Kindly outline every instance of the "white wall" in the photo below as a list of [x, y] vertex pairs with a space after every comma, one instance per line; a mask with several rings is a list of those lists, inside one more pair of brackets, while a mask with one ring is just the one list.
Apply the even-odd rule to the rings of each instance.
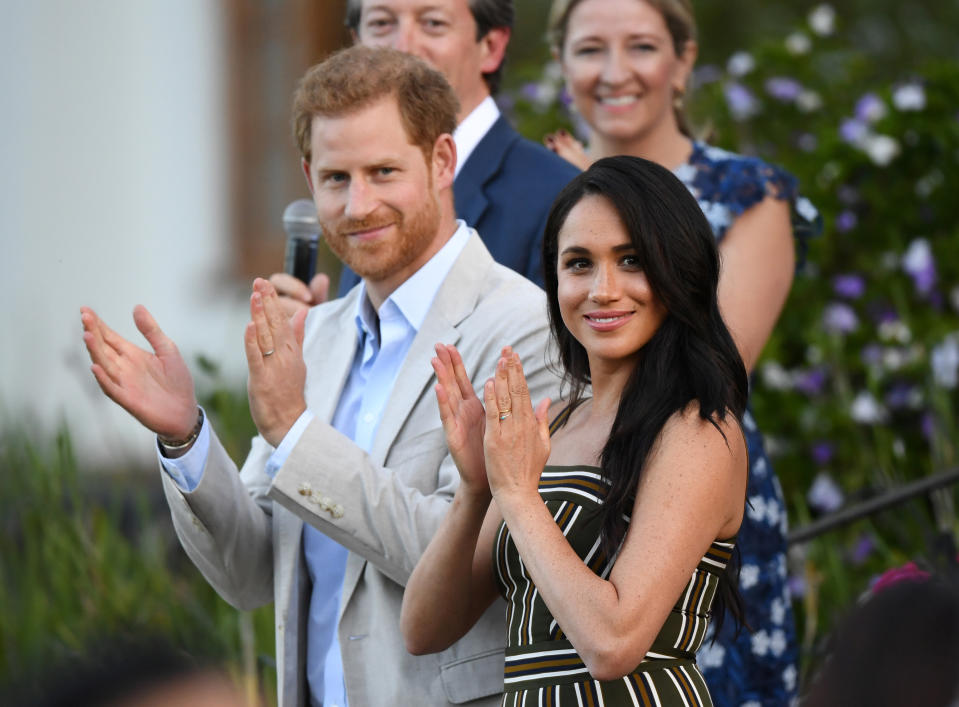
[[221, 362], [228, 377], [239, 385], [246, 378], [241, 335], [246, 319], [247, 284], [228, 281], [224, 265], [229, 246], [226, 213], [225, 56], [222, 21], [217, 0], [12, 0], [0, 10], [0, 268], [0, 285], [6, 293], [0, 314], [0, 425], [33, 420], [47, 434], [65, 418], [82, 460], [96, 464], [108, 452], [121, 463], [151, 460], [151, 436], [98, 391], [81, 338], [79, 306], [90, 305], [123, 335], [144, 345], [129, 314], [136, 303], [144, 303], [189, 359], [202, 352]]

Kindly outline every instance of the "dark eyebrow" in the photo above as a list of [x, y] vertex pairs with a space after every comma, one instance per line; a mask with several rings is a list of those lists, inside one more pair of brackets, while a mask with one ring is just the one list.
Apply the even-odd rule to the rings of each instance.
[[[570, 246], [561, 251], [559, 255], [574, 254], [588, 254], [591, 252], [588, 248], [580, 246]], [[613, 247], [612, 250], [617, 253], [621, 252], [634, 251], [636, 250], [635, 246], [630, 242], [626, 242]]]

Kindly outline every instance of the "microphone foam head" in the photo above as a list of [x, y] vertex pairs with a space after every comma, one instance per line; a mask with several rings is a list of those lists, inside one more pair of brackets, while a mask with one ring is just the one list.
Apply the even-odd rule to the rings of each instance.
[[317, 219], [316, 208], [312, 200], [306, 199], [300, 199], [290, 203], [285, 209], [283, 215], [283, 225], [285, 230], [290, 237], [306, 238], [315, 237], [320, 234], [321, 230]]

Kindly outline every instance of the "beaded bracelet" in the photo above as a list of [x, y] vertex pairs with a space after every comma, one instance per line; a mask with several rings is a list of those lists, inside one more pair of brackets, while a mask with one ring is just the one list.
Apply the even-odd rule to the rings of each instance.
[[196, 424], [190, 434], [185, 438], [181, 440], [167, 440], [158, 434], [157, 437], [159, 443], [167, 450], [173, 451], [185, 448], [192, 444], [198, 437], [202, 428], [204, 418], [203, 409], [198, 407], [198, 416]]

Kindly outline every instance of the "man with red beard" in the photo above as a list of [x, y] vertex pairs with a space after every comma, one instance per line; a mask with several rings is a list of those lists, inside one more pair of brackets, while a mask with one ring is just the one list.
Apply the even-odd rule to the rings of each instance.
[[522, 356], [534, 398], [556, 395], [557, 382], [546, 369], [547, 314], [542, 292], [518, 274], [495, 263], [476, 233], [454, 217], [452, 187], [457, 152], [451, 134], [456, 124], [457, 100], [443, 76], [415, 57], [390, 49], [356, 47], [340, 52], [305, 74], [294, 100], [294, 132], [322, 228], [332, 250], [364, 279], [348, 296], [287, 317], [270, 282], [255, 280], [245, 340], [251, 412], [259, 433], [239, 474], [196, 404], [192, 378], [176, 348], [142, 306], [133, 311], [136, 324], [154, 350], [148, 353], [117, 336], [89, 308], [82, 308], [84, 335], [96, 378], [105, 393], [157, 434], [163, 484], [181, 544], [202, 573], [228, 602], [245, 610], [275, 601], [279, 705], [401, 705], [496, 704], [502, 688], [504, 605], [496, 605], [471, 633], [444, 653], [414, 658], [406, 652], [398, 624], [404, 584], [448, 510], [459, 476], [449, 455], [434, 396], [430, 359], [436, 343], [456, 344], [474, 380], [460, 382], [476, 389], [492, 374], [502, 346], [511, 345]]
[[[501, 113], [494, 99], [500, 84], [505, 53], [510, 38], [515, 14], [513, 0], [346, 0], [346, 23], [355, 42], [368, 46], [389, 47], [418, 56], [446, 76], [459, 102], [453, 136], [458, 154], [454, 178], [455, 214], [478, 232], [494, 259], [542, 286], [542, 236], [548, 212], [558, 193], [579, 171], [547, 149], [520, 136]], [[327, 300], [329, 277], [320, 272], [308, 286], [287, 273], [276, 273], [269, 278], [283, 295], [282, 304], [288, 313]], [[337, 292], [342, 297], [358, 282], [357, 275], [348, 267], [342, 269]]]

